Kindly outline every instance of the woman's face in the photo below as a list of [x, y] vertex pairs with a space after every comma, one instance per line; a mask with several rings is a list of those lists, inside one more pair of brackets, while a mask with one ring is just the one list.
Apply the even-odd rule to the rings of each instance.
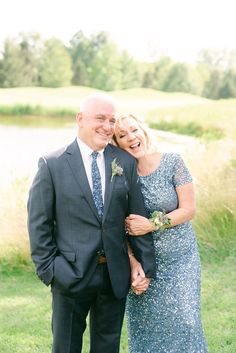
[[115, 130], [115, 134], [117, 142], [119, 147], [125, 150], [132, 155], [137, 159], [138, 159], [144, 156], [146, 152], [147, 146], [147, 142], [146, 137], [143, 131], [139, 126], [138, 122], [134, 119], [130, 117], [127, 117], [117, 124], [116, 125]]

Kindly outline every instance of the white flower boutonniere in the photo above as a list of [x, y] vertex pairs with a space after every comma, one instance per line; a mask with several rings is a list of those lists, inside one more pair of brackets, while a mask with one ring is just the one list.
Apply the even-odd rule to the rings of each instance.
[[112, 182], [114, 176], [119, 175], [117, 176], [122, 176], [123, 174], [123, 169], [120, 165], [116, 163], [116, 157], [112, 162], [111, 167], [112, 171], [111, 182]]

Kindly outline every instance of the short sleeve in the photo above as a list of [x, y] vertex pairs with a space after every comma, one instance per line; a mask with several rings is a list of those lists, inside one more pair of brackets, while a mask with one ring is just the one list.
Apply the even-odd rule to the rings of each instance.
[[173, 182], [175, 187], [178, 186], [185, 185], [183, 184], [191, 183], [193, 179], [185, 163], [180, 155], [176, 154], [175, 157], [175, 161], [174, 165]]

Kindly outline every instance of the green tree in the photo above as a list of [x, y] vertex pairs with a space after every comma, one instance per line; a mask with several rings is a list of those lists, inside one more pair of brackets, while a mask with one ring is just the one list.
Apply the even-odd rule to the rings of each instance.
[[195, 70], [198, 78], [199, 86], [199, 94], [202, 95], [203, 95], [204, 89], [205, 86], [207, 81], [209, 80], [211, 73], [211, 71], [207, 65], [203, 63], [197, 63], [195, 67]]
[[226, 71], [232, 69], [236, 67], [236, 52], [235, 50], [231, 51], [224, 49], [204, 49], [200, 52], [198, 62], [202, 64], [204, 64], [212, 71], [217, 70], [222, 71]]
[[168, 57], [162, 57], [160, 60], [154, 63], [153, 74], [153, 83], [152, 88], [159, 90], [160, 90], [164, 89], [166, 80], [167, 75], [168, 76], [173, 65], [173, 61]]
[[115, 44], [110, 42], [108, 36], [105, 32], [100, 32], [91, 36], [91, 46], [93, 50], [92, 58], [89, 69], [89, 78], [90, 86], [107, 91], [115, 89], [120, 85], [121, 76], [117, 77], [118, 64], [117, 59], [117, 52]]
[[141, 78], [141, 86], [146, 88], [150, 88], [160, 90], [162, 90], [165, 82], [166, 76], [168, 75], [171, 68], [173, 64], [173, 61], [168, 57], [163, 56], [160, 60], [154, 62], [146, 63], [139, 64], [139, 68], [142, 73]]
[[3, 59], [0, 59], [0, 87], [3, 87], [4, 85], [5, 78], [4, 67]]
[[92, 47], [89, 39], [84, 35], [81, 30], [74, 35], [70, 41], [70, 44], [68, 49], [71, 57], [73, 74], [72, 79], [72, 84], [76, 85], [80, 85], [89, 86], [89, 68], [94, 58], [93, 48]]
[[39, 34], [35, 33], [28, 33], [30, 34], [20, 33], [17, 38], [7, 38], [4, 43], [3, 54], [3, 58], [1, 62], [1, 66], [0, 81], [2, 87], [33, 86], [37, 84], [38, 76], [37, 69], [42, 46], [42, 41]]
[[107, 91], [121, 88], [122, 84], [122, 78], [120, 54], [116, 45], [109, 37], [106, 32], [93, 33], [89, 38], [85, 37], [82, 30], [74, 35], [70, 42], [69, 52], [71, 54], [73, 70], [73, 84], [86, 85]]
[[222, 80], [222, 83], [220, 89], [219, 87], [219, 92], [218, 97], [221, 98], [235, 98], [236, 96], [236, 72], [232, 70], [230, 70], [226, 72]]
[[153, 86], [153, 80], [154, 76], [153, 71], [153, 66], [152, 68], [150, 64], [149, 65], [147, 69], [146, 69], [142, 72], [141, 81], [141, 87], [148, 88], [152, 88]]
[[40, 60], [39, 71], [39, 85], [46, 87], [56, 87], [67, 86], [71, 84], [72, 73], [70, 56], [67, 50], [64, 45], [60, 40], [55, 38], [51, 38], [45, 42], [44, 50]]
[[121, 52], [119, 60], [119, 64], [121, 73], [121, 87], [122, 89], [126, 89], [135, 87], [139, 86], [139, 80], [137, 63], [129, 54], [126, 50], [125, 50]]
[[185, 64], [181, 63], [177, 63], [172, 66], [165, 79], [163, 83], [162, 90], [169, 92], [183, 92], [194, 93], [194, 94], [198, 93], [198, 88], [197, 86], [195, 73]]
[[219, 98], [219, 91], [221, 87], [223, 73], [221, 71], [214, 69], [211, 73], [208, 80], [206, 82], [204, 88], [203, 95], [208, 98], [217, 99]]

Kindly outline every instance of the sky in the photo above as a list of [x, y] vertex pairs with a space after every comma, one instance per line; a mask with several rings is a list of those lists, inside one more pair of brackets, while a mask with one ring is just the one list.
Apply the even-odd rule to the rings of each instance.
[[0, 46], [2, 50], [4, 41], [8, 37], [16, 37], [19, 32], [39, 32], [43, 38], [58, 37], [67, 45], [74, 34], [80, 30], [89, 36], [100, 31], [105, 31], [109, 33], [111, 39], [122, 49], [127, 49], [131, 55], [138, 60], [156, 60], [162, 55], [168, 55], [177, 61], [193, 63], [197, 60], [200, 51], [205, 48], [216, 49], [236, 50], [236, 41], [235, 0], [115, 0], [36, 0], [8, 0], [2, 1], [1, 8], [0, 33]]

